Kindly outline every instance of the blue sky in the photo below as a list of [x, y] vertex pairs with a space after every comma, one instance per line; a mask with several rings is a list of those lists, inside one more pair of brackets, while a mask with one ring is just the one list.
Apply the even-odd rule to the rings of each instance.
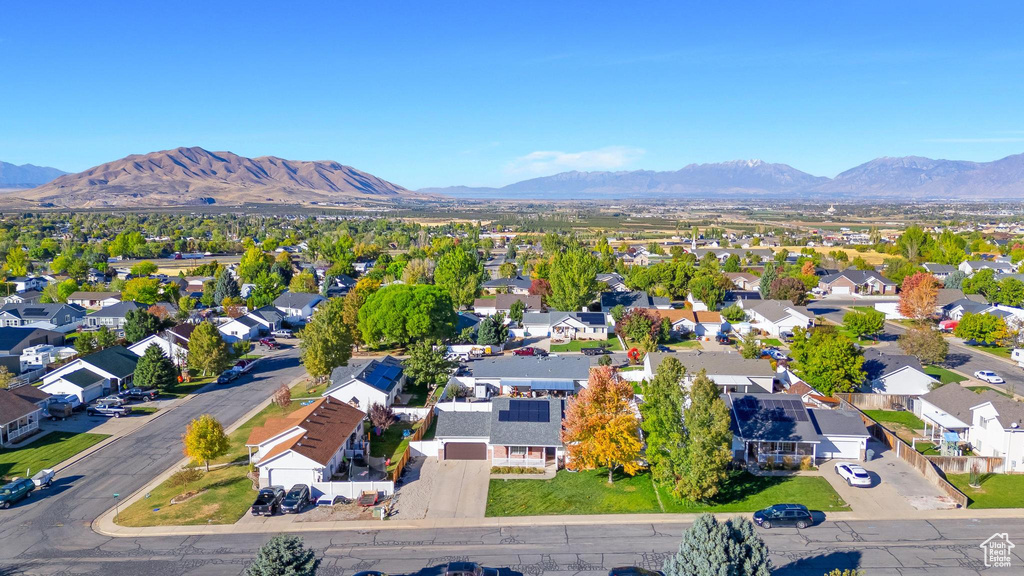
[[587, 2], [196, 2], [140, 3], [39, 1], [6, 4], [0, 20], [0, 159], [19, 164], [28, 162], [76, 171], [130, 154], [193, 145], [250, 156], [273, 155], [299, 160], [334, 159], [411, 188], [459, 184], [496, 185], [571, 169], [677, 169], [689, 163], [759, 158], [827, 176], [879, 156], [913, 155], [986, 161], [1024, 151], [1024, 33], [1024, 4], [992, 2], [969, 7], [951, 2], [725, 2], [686, 7], [679, 3]]

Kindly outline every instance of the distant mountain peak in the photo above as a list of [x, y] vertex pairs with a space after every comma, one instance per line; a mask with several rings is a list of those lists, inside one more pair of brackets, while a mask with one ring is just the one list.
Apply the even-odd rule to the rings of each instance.
[[58, 169], [30, 164], [17, 165], [0, 161], [0, 188], [30, 188], [47, 183], [67, 173]]

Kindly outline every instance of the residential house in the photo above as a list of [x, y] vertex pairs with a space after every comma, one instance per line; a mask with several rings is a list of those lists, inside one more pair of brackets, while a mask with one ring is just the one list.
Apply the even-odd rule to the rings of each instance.
[[477, 315], [484, 316], [492, 316], [498, 313], [504, 314], [507, 318], [512, 306], [514, 302], [521, 301], [525, 305], [524, 311], [539, 311], [543, 310], [542, 296], [536, 295], [508, 294], [498, 294], [495, 298], [487, 299], [476, 299], [474, 302], [474, 311]]
[[925, 263], [922, 265], [926, 271], [940, 281], [945, 281], [947, 277], [958, 270], [958, 267], [952, 265], [933, 263]]
[[816, 449], [816, 455], [818, 459], [833, 459], [864, 460], [870, 435], [858, 413], [847, 410], [808, 408], [807, 412], [821, 438], [821, 442]]
[[127, 312], [140, 309], [147, 310], [149, 305], [133, 301], [122, 301], [96, 311], [86, 317], [86, 325], [94, 330], [104, 326], [119, 336], [123, 336]]
[[965, 261], [960, 264], [958, 268], [961, 271], [970, 276], [979, 271], [985, 269], [990, 269], [997, 273], [1007, 274], [1015, 272], [1012, 264], [1005, 262], [982, 260]]
[[797, 306], [788, 300], [760, 300], [748, 301], [742, 300], [737, 304], [745, 310], [752, 328], [774, 337], [778, 337], [784, 332], [791, 332], [795, 327], [806, 328], [813, 326], [815, 319], [815, 314], [803, 306]]
[[264, 306], [248, 313], [247, 315], [254, 320], [262, 325], [261, 334], [275, 331], [282, 328], [286, 317], [285, 313], [273, 306]]
[[150, 346], [158, 346], [164, 354], [177, 365], [184, 367], [187, 361], [188, 353], [188, 342], [197, 324], [181, 324], [168, 329], [151, 335], [128, 347], [130, 351], [142, 357]]
[[82, 403], [87, 403], [100, 397], [130, 387], [139, 357], [123, 346], [115, 346], [76, 359], [45, 375], [40, 390], [53, 395], [76, 395]]
[[42, 295], [42, 293], [36, 290], [28, 290], [28, 291], [11, 294], [0, 300], [4, 304], [33, 304], [38, 303]]
[[682, 384], [688, 388], [702, 370], [726, 393], [731, 392], [771, 393], [774, 389], [775, 373], [769, 361], [762, 359], [744, 359], [739, 354], [728, 352], [653, 352], [646, 355], [643, 365], [644, 378], [649, 381], [653, 380], [662, 362], [667, 358], [674, 358], [680, 362], [686, 370]]
[[19, 293], [29, 291], [35, 291], [42, 292], [48, 284], [45, 278], [38, 276], [16, 276], [16, 277], [6, 277], [6, 283], [14, 285], [14, 291]]
[[388, 355], [379, 359], [351, 359], [348, 365], [335, 368], [332, 372], [330, 387], [322, 394], [343, 402], [348, 403], [360, 409], [368, 412], [372, 405], [379, 404], [386, 406], [392, 406], [402, 392], [407, 379], [402, 362], [396, 358]]
[[707, 253], [713, 253], [718, 260], [723, 263], [731, 256], [735, 255], [742, 260], [749, 257], [753, 262], [767, 262], [775, 256], [772, 250], [765, 248], [752, 248], [748, 249], [726, 248], [713, 247], [711, 248], [690, 248], [688, 251], [694, 254], [699, 262]]
[[253, 429], [246, 443], [250, 462], [258, 469], [259, 487], [304, 484], [312, 488], [315, 483], [330, 482], [337, 476], [345, 476], [348, 463], [355, 454], [368, 455], [364, 435], [364, 412], [348, 404], [324, 397], [298, 409], [284, 417], [267, 419], [263, 425]]
[[993, 307], [985, 301], [966, 297], [947, 304], [942, 308], [942, 313], [945, 318], [959, 321], [966, 313], [983, 313]]
[[240, 341], [251, 341], [259, 338], [263, 325], [250, 315], [246, 314], [235, 318], [229, 319], [217, 327], [223, 338], [229, 344]]
[[324, 297], [318, 294], [295, 292], [284, 292], [274, 300], [273, 305], [279, 309], [285, 316], [285, 321], [292, 324], [303, 324], [311, 317], [317, 305], [326, 300]]
[[85, 310], [79, 306], [67, 304], [55, 303], [53, 304], [7, 304], [0, 308], [0, 327], [9, 326], [38, 326], [56, 330], [63, 333], [76, 329], [85, 316]]
[[89, 310], [99, 310], [106, 307], [110, 307], [122, 301], [120, 293], [116, 292], [76, 291], [68, 296], [67, 301], [70, 304], [75, 304]]
[[524, 314], [522, 323], [525, 335], [529, 337], [550, 337], [552, 341], [581, 340], [607, 340], [609, 336], [605, 315], [599, 312], [576, 312], [551, 311], [547, 312], [528, 312]]
[[470, 388], [476, 398], [488, 398], [495, 395], [510, 395], [514, 394], [528, 396], [551, 395], [560, 396], [571, 395], [587, 385], [592, 364], [591, 357], [582, 355], [544, 357], [494, 356], [475, 360], [468, 365], [468, 375], [456, 377], [460, 385]]
[[439, 411], [435, 436], [439, 444], [438, 454], [439, 460], [486, 460], [493, 466], [510, 466], [536, 468], [555, 467], [565, 458], [565, 449], [561, 439], [564, 398], [519, 398], [497, 397], [487, 404], [490, 411]]
[[832, 274], [821, 278], [818, 286], [819, 290], [826, 294], [841, 295], [861, 294], [866, 295], [879, 295], [896, 294], [897, 284], [873, 270], [858, 270], [849, 268], [836, 274]]
[[26, 348], [47, 344], [54, 345], [63, 344], [65, 336], [61, 333], [32, 326], [22, 327], [0, 327], [0, 356], [20, 356]]
[[647, 292], [643, 291], [632, 291], [628, 292], [603, 292], [600, 296], [601, 311], [606, 314], [609, 314], [612, 308], [621, 305], [627, 311], [637, 308], [666, 310], [671, 308], [671, 303], [668, 297], [657, 297], [649, 296]]
[[981, 456], [1004, 457], [1004, 471], [1008, 473], [1024, 471], [1024, 404], [998, 394], [981, 400], [971, 408], [972, 415], [969, 436], [974, 453]]
[[524, 295], [528, 294], [532, 283], [530, 279], [517, 276], [509, 278], [497, 278], [489, 280], [483, 283], [482, 287], [485, 292], [493, 294], [502, 291], [509, 294], [520, 294]]
[[733, 284], [738, 290], [747, 291], [752, 291], [759, 290], [760, 284], [760, 277], [748, 272], [725, 272], [724, 274]]
[[1000, 396], [998, 392], [991, 390], [984, 390], [979, 394], [953, 382], [935, 389], [920, 397], [919, 401], [914, 404], [914, 412], [925, 424], [924, 433], [928, 438], [937, 439], [950, 432], [957, 434], [961, 441], [970, 442], [969, 434], [973, 420], [972, 408], [984, 402]]
[[596, 277], [597, 283], [603, 283], [607, 286], [607, 290], [613, 292], [628, 292], [629, 290], [625, 283], [625, 279], [619, 274], [615, 272], [610, 273], [598, 273]]
[[481, 319], [474, 314], [462, 311], [458, 311], [457, 313], [455, 334], [460, 334], [467, 329], [471, 329], [474, 334], [477, 332]]
[[914, 356], [899, 354], [888, 354], [873, 348], [867, 348], [863, 354], [864, 358], [863, 369], [867, 375], [866, 380], [866, 388], [871, 392], [882, 394], [911, 395], [922, 395], [927, 393], [936, 382], [934, 378], [925, 373], [920, 361]]
[[713, 337], [720, 333], [728, 333], [730, 329], [729, 324], [722, 318], [720, 313], [715, 311], [698, 311], [682, 309], [670, 309], [668, 310], [660, 310], [656, 313], [663, 319], [667, 318], [671, 323], [673, 332], [680, 335], [693, 334], [700, 338], [708, 338]]
[[37, 404], [18, 395], [14, 391], [6, 389], [0, 389], [0, 449], [17, 442], [39, 431], [39, 422], [42, 415], [42, 408]]

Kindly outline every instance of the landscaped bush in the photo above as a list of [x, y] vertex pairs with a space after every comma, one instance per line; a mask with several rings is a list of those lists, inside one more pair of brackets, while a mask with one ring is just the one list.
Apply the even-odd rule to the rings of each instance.
[[511, 466], [494, 466], [490, 469], [492, 474], [543, 474], [543, 469], [533, 467]]
[[800, 470], [808, 471], [815, 469], [813, 458], [810, 456], [806, 456], [801, 459], [800, 466]]
[[172, 474], [169, 480], [172, 485], [178, 487], [184, 487], [201, 479], [203, 475], [203, 471], [198, 468], [184, 467]]
[[782, 464], [783, 469], [790, 470], [794, 468], [794, 459], [790, 456], [784, 456]]

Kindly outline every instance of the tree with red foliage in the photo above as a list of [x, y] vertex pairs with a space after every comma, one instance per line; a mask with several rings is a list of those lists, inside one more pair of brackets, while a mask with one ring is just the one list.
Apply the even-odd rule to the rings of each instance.
[[641, 347], [649, 351], [658, 343], [661, 333], [661, 318], [654, 310], [635, 308], [626, 312], [616, 324], [615, 329], [616, 334], [623, 338], [637, 342]]
[[904, 278], [901, 288], [898, 310], [901, 315], [914, 320], [923, 321], [931, 317], [935, 312], [938, 296], [938, 290], [941, 286], [940, 282], [932, 275], [924, 272], [918, 272]]
[[541, 278], [532, 279], [531, 285], [528, 291], [530, 295], [538, 295], [545, 299], [552, 293], [550, 282], [548, 280]]

